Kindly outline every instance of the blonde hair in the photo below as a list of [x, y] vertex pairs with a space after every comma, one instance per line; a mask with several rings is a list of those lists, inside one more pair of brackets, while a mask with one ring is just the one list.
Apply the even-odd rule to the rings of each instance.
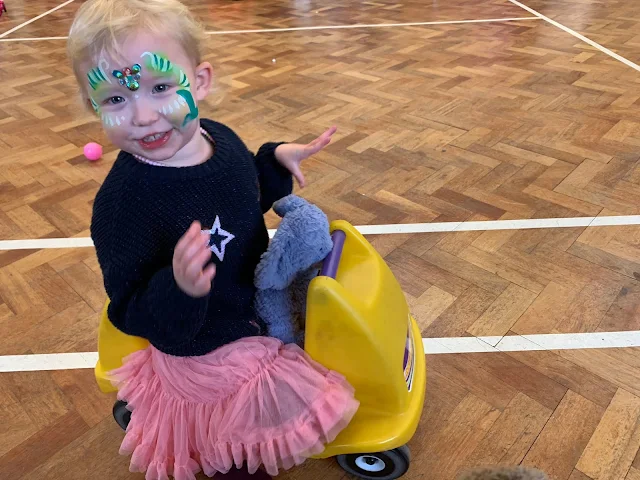
[[[80, 67], [83, 62], [96, 57], [103, 52], [117, 58], [120, 42], [136, 32], [143, 32], [171, 38], [179, 43], [196, 66], [201, 62], [201, 45], [204, 34], [203, 29], [186, 6], [176, 0], [88, 0], [78, 10], [70, 30], [67, 45], [67, 50], [76, 78], [81, 86], [87, 85]], [[86, 87], [82, 87], [83, 93]]]

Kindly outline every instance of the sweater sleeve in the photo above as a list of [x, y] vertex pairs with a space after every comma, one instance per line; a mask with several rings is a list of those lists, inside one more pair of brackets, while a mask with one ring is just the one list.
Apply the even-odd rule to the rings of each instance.
[[284, 167], [280, 165], [275, 156], [275, 150], [281, 143], [267, 143], [260, 148], [254, 159], [258, 173], [258, 178], [261, 198], [260, 201], [263, 214], [270, 210], [275, 202], [293, 192], [293, 179], [291, 173]]
[[146, 228], [143, 216], [144, 209], [135, 209], [129, 197], [118, 201], [108, 194], [96, 197], [91, 228], [92, 236], [103, 275], [105, 288], [110, 301], [108, 312], [109, 318], [116, 328], [127, 334], [148, 339], [152, 344], [162, 346], [176, 346], [187, 342], [195, 336], [204, 322], [208, 305], [208, 296], [198, 299], [193, 298], [182, 292], [175, 281], [171, 264], [164, 266], [159, 258], [158, 235]]

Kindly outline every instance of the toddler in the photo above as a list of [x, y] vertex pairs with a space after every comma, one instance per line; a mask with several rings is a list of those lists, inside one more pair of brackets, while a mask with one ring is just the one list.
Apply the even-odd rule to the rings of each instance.
[[308, 145], [266, 143], [254, 156], [229, 127], [200, 117], [199, 107], [212, 86], [212, 66], [201, 58], [202, 30], [186, 7], [176, 0], [87, 0], [78, 11], [69, 34], [68, 51], [83, 98], [100, 119], [110, 141], [121, 150], [94, 201], [91, 230], [110, 303], [107, 312], [112, 323], [124, 333], [149, 339], [151, 346], [130, 356], [112, 377], [133, 414], [120, 451], [131, 456], [131, 471], [146, 472], [147, 480], [194, 480], [196, 473], [269, 476], [258, 469], [262, 465], [271, 476], [323, 450], [351, 420], [358, 407], [352, 388], [343, 377], [312, 361], [300, 348], [265, 336], [265, 326], [254, 313], [254, 271], [269, 242], [263, 215], [275, 201], [292, 192], [292, 175], [304, 185], [299, 163], [328, 145], [335, 127]]

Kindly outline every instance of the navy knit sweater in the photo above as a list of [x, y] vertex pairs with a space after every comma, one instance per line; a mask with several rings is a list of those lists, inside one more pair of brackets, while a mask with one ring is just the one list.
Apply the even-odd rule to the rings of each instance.
[[[146, 338], [159, 350], [174, 356], [199, 356], [241, 338], [263, 333], [253, 309], [255, 268], [268, 245], [268, 235], [263, 216], [277, 200], [292, 192], [292, 178], [288, 171], [278, 164], [274, 154], [277, 144], [265, 144], [254, 156], [228, 127], [203, 119], [201, 123], [215, 141], [215, 152], [209, 160], [197, 166], [178, 168], [160, 167], [141, 163], [128, 153], [121, 152], [99, 191], [94, 202], [91, 230], [110, 303], [108, 312], [111, 322], [124, 333]], [[207, 229], [212, 228], [212, 259], [218, 269], [209, 295], [194, 299], [181, 291], [175, 281], [172, 266], [173, 251], [179, 239], [196, 219]]]

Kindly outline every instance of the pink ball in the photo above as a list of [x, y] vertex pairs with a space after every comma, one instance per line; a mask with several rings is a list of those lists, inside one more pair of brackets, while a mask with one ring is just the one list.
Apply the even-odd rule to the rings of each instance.
[[96, 161], [100, 159], [102, 155], [102, 146], [96, 143], [92, 142], [84, 145], [84, 154], [87, 159], [91, 161]]

